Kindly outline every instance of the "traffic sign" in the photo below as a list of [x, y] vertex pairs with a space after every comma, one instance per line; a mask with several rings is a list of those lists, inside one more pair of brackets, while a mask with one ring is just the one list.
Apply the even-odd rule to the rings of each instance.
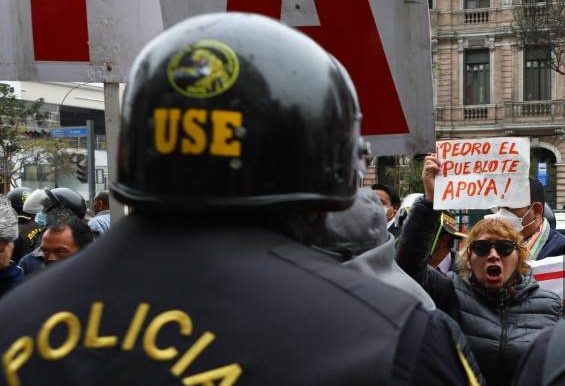
[[543, 186], [548, 186], [548, 182], [547, 163], [543, 162], [538, 162], [537, 174], [537, 178]]
[[52, 138], [62, 138], [83, 137], [87, 136], [87, 126], [71, 126], [69, 127], [52, 128], [50, 131]]
[[[46, 81], [125, 82], [133, 60], [144, 44], [165, 28], [188, 17], [203, 13], [233, 11], [254, 12], [271, 16], [308, 34], [336, 57], [348, 70], [358, 91], [363, 115], [362, 133], [371, 144], [375, 155], [389, 155], [431, 152], [435, 146], [435, 134], [432, 114], [433, 108], [430, 32], [428, 2], [422, 1], [374, 0], [325, 1], [317, 0], [85, 0], [7, 0], [0, 2], [0, 50], [4, 58], [0, 62], [0, 79], [13, 80]], [[46, 20], [52, 20], [49, 15], [62, 7], [76, 21], [64, 23], [65, 34], [76, 28], [78, 42], [68, 49], [59, 43], [60, 34], [42, 35]]]
[[168, 27], [189, 16], [210, 12], [233, 11], [259, 13], [277, 19], [306, 33], [342, 62], [349, 72], [358, 92], [363, 116], [362, 133], [371, 144], [375, 156], [432, 152], [435, 147], [435, 134], [432, 115], [433, 105], [430, 33], [428, 3], [423, 1], [375, 0], [326, 1], [298, 0], [160, 0], [164, 26]]

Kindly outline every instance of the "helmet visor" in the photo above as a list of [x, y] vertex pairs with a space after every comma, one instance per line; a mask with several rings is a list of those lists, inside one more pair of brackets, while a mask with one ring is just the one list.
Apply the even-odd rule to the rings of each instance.
[[40, 212], [47, 212], [54, 207], [58, 205], [58, 201], [54, 195], [50, 191], [46, 189], [37, 189], [32, 192], [29, 196], [24, 203], [23, 208], [24, 211], [31, 214], [36, 214]]

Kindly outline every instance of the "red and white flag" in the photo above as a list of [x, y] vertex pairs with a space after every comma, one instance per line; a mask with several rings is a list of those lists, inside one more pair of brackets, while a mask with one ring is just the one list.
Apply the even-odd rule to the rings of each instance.
[[374, 0], [326, 1], [316, 0], [43, 0], [1, 0], [0, 8], [0, 79], [9, 80], [105, 82], [125, 82], [132, 62], [139, 51], [147, 41], [165, 28], [190, 16], [204, 13], [234, 11], [260, 13], [277, 19], [306, 33], [339, 59], [349, 71], [358, 90], [363, 116], [362, 133], [371, 143], [375, 156], [432, 152], [436, 143], [432, 115], [432, 77], [428, 4], [424, 1]]
[[564, 300], [564, 283], [565, 279], [564, 264], [564, 255], [549, 257], [536, 261], [528, 261], [528, 263], [532, 268], [533, 276], [539, 282], [540, 287], [556, 293]]

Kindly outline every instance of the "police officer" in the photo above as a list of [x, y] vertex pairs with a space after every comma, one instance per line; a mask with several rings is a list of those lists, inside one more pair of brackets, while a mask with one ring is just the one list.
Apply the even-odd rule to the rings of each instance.
[[0, 351], [7, 385], [47, 384], [70, 385], [307, 385], [466, 384], [467, 378], [446, 330], [412, 298], [372, 278], [365, 277], [305, 245], [313, 241], [326, 212], [348, 208], [354, 200], [359, 159], [359, 111], [346, 73], [321, 47], [301, 33], [263, 16], [229, 13], [200, 16], [175, 25], [150, 42], [135, 61], [124, 100], [122, 127], [119, 140], [118, 177], [111, 190], [117, 199], [134, 210], [91, 246], [12, 291], [0, 304]]
[[38, 223], [33, 220], [33, 216], [23, 210], [24, 203], [32, 191], [30, 188], [24, 187], [19, 187], [10, 191], [6, 196], [10, 201], [12, 207], [16, 210], [18, 218], [18, 224], [19, 236], [14, 242], [14, 249], [12, 257], [12, 260], [17, 263], [21, 258], [23, 256], [33, 251], [39, 244], [41, 236], [41, 229]]
[[34, 190], [26, 200], [22, 208], [27, 212], [34, 214], [41, 212], [46, 214], [53, 209], [62, 208], [66, 208], [73, 212], [76, 217], [80, 219], [84, 219], [87, 209], [85, 200], [79, 193], [72, 189], [66, 187], [52, 188]]

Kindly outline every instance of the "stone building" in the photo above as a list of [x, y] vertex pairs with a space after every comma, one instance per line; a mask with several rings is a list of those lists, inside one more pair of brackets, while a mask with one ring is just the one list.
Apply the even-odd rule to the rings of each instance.
[[[434, 99], [436, 134], [438, 139], [461, 138], [475, 138], [497, 136], [527, 136], [531, 139], [532, 167], [534, 171], [547, 170], [546, 198], [553, 208], [563, 209], [565, 205], [565, 102], [565, 77], [549, 69], [546, 55], [529, 49], [520, 45], [513, 27], [514, 14], [525, 0], [429, 0], [432, 32], [432, 55], [434, 75]], [[541, 7], [545, 1], [536, 1]]]

